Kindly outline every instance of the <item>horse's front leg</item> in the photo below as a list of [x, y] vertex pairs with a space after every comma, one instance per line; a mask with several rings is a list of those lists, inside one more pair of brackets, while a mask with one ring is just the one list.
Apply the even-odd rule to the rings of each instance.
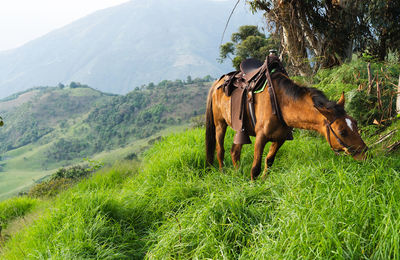
[[233, 143], [232, 147], [230, 152], [231, 154], [232, 161], [235, 168], [238, 169], [239, 165], [239, 162], [242, 148], [242, 144], [235, 144]]
[[223, 166], [224, 156], [225, 151], [224, 148], [224, 139], [227, 127], [227, 124], [224, 122], [218, 122], [220, 123], [216, 124], [216, 142], [217, 158], [219, 165], [220, 170], [222, 170]]
[[254, 158], [252, 167], [251, 172], [251, 179], [252, 181], [257, 178], [260, 173], [261, 169], [261, 162], [263, 151], [267, 141], [267, 138], [263, 135], [261, 134], [256, 136], [254, 151]]
[[281, 140], [283, 141], [272, 142], [268, 153], [265, 160], [265, 165], [263, 175], [264, 175], [267, 173], [268, 167], [271, 167], [275, 159], [275, 157], [279, 149], [283, 144], [285, 141], [286, 140]]

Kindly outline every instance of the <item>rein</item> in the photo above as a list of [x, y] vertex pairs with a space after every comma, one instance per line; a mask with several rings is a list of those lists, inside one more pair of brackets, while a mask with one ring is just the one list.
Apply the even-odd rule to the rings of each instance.
[[334, 119], [334, 120], [329, 123], [327, 120], [324, 120], [325, 126], [326, 124], [327, 137], [329, 144], [330, 145], [332, 150], [334, 151], [336, 155], [339, 155], [338, 151], [334, 149], [332, 145], [330, 136], [330, 132], [332, 132], [333, 135], [336, 139], [339, 144], [344, 147], [351, 153], [351, 147], [349, 146], [341, 140], [337, 134], [336, 134], [331, 125], [335, 122], [337, 118]]

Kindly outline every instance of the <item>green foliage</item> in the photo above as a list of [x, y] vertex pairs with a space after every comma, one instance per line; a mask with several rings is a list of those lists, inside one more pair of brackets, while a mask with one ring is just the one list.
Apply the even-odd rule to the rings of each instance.
[[14, 198], [1, 202], [0, 203], [0, 238], [1, 236], [1, 229], [7, 227], [7, 224], [14, 219], [25, 215], [29, 212], [38, 204], [38, 200], [32, 198], [26, 197], [16, 197], [18, 198]]
[[[372, 124], [374, 120], [380, 120], [382, 116], [382, 112], [379, 108], [378, 101], [377, 97], [373, 95], [369, 95], [364, 91], [351, 90], [353, 91], [348, 92], [348, 104], [347, 109], [349, 114], [353, 115], [354, 118], [362, 125], [367, 125]], [[386, 95], [382, 98], [383, 106], [387, 108], [391, 107], [394, 115], [395, 108], [395, 104], [393, 101], [391, 104], [391, 96]], [[391, 112], [390, 117], [393, 116]]]
[[[240, 64], [244, 59], [251, 58], [255, 58], [263, 61], [268, 54], [270, 49], [278, 49], [278, 43], [275, 38], [271, 37], [266, 38], [266, 36], [258, 30], [257, 26], [246, 25], [240, 27], [238, 32], [232, 34], [231, 38], [232, 42], [228, 42], [220, 46], [220, 62], [222, 62], [229, 57], [232, 61], [234, 67], [238, 70]], [[232, 58], [229, 56], [231, 55], [235, 56]]]
[[80, 158], [88, 156], [89, 154], [87, 150], [89, 147], [88, 143], [81, 139], [71, 139], [67, 140], [63, 138], [61, 138], [54, 143], [47, 152], [46, 155], [48, 161], [54, 161], [71, 160], [80, 157]]
[[71, 88], [90, 88], [86, 85], [84, 85], [78, 82], [71, 82], [68, 87]]
[[365, 92], [357, 91], [358, 90], [353, 90], [349, 92], [348, 93], [348, 101], [349, 105], [347, 106], [348, 110], [348, 114], [349, 113], [359, 122], [364, 125], [369, 123], [373, 121], [373, 119], [377, 118], [378, 114], [378, 111], [374, 109], [373, 110], [369, 110], [370, 105], [376, 103], [376, 97], [369, 95]]
[[[259, 0], [250, 0], [249, 3], [253, 11], [264, 11], [266, 20], [282, 44], [283, 54], [287, 55], [290, 65], [294, 67], [296, 72], [302, 75], [311, 74], [311, 65], [314, 72], [322, 68], [332, 68], [350, 60], [353, 53], [368, 51], [372, 57], [380, 61], [388, 61], [389, 53], [397, 53], [397, 62], [400, 51], [399, 29], [400, 19], [400, 2], [396, 0], [348, 1], [331, 1], [317, 0], [295, 1]], [[309, 67], [309, 58], [313, 61]]]
[[89, 168], [81, 166], [72, 166], [74, 167], [66, 168], [60, 168], [60, 169], [56, 171], [56, 173], [51, 176], [50, 180], [61, 179], [61, 178], [68, 179], [79, 179], [83, 178], [87, 176], [92, 172]]
[[209, 75], [202, 78], [197, 78], [193, 79], [189, 76], [186, 82], [179, 80], [172, 81], [164, 80], [156, 85], [153, 83], [131, 92], [124, 96], [119, 96], [114, 98], [110, 101], [96, 107], [89, 115], [85, 122], [95, 131], [89, 133], [83, 140], [91, 140], [95, 144], [93, 149], [88, 151], [88, 155], [110, 148], [125, 144], [132, 138], [139, 139], [148, 137], [163, 129], [168, 125], [180, 124], [188, 121], [191, 117], [204, 112], [204, 105], [209, 84], [203, 86], [203, 83], [208, 83], [215, 80]]
[[203, 115], [198, 115], [200, 116], [196, 116], [191, 119], [191, 126], [194, 128], [201, 128], [205, 127], [205, 116]]
[[73, 179], [63, 178], [56, 178], [58, 179], [54, 179], [34, 185], [29, 191], [27, 195], [33, 198], [37, 198], [52, 197], [58, 194], [62, 191], [64, 191], [71, 187], [72, 185], [76, 184], [77, 180]]
[[89, 161], [90, 166], [82, 166], [78, 165], [67, 168], [60, 168], [46, 180], [33, 186], [30, 190], [28, 194], [31, 197], [51, 197], [56, 195], [62, 191], [69, 188], [83, 179], [88, 177], [95, 171], [101, 168], [103, 165], [93, 161]]
[[[400, 72], [400, 68], [399, 64], [383, 63], [371, 63], [371, 74], [373, 78], [371, 89], [368, 94], [369, 83], [368, 79], [367, 64], [364, 60], [368, 58], [367, 56], [361, 59], [356, 59], [350, 63], [343, 64], [342, 66], [332, 69], [321, 70], [313, 77], [316, 87], [324, 91], [331, 99], [336, 100], [340, 97], [341, 92], [347, 93], [346, 108], [347, 112], [351, 115], [358, 121], [360, 125], [365, 126], [372, 124], [374, 120], [380, 121], [391, 118], [395, 116], [395, 102], [396, 86], [398, 83], [398, 76]], [[379, 88], [380, 99], [378, 99], [378, 84]]]
[[[95, 102], [112, 97], [89, 88], [86, 86], [78, 85], [79, 87], [72, 89], [65, 89], [46, 87], [48, 88], [36, 88], [22, 94], [24, 94], [31, 97], [29, 101], [16, 106], [14, 109], [7, 109], [4, 113], [4, 118], [7, 122], [6, 126], [0, 129], [0, 151], [4, 152], [24, 146], [38, 141], [47, 135], [54, 132], [58, 124], [64, 123], [70, 119], [76, 118], [89, 111]], [[18, 100], [14, 101], [18, 104]]]
[[369, 25], [372, 36], [367, 39], [367, 49], [372, 55], [380, 60], [384, 60], [388, 57], [389, 51], [394, 51], [400, 54], [400, 41], [398, 37], [400, 33], [399, 22], [400, 24], [400, 2], [395, 0], [373, 0], [368, 2], [365, 8], [364, 6], [366, 15], [368, 17]]

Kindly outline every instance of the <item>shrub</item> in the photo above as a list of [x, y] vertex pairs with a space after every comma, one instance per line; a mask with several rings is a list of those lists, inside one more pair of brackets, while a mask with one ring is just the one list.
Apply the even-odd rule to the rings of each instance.
[[192, 117], [190, 121], [191, 121], [191, 124], [192, 128], [201, 128], [205, 127], [205, 119], [204, 115], [200, 115], [198, 116]]
[[49, 197], [57, 195], [60, 192], [67, 189], [81, 180], [87, 177], [92, 174], [95, 170], [99, 169], [102, 165], [91, 161], [88, 162], [92, 165], [89, 167], [79, 166], [75, 166], [68, 168], [61, 168], [57, 170], [54, 174], [52, 174], [48, 180], [37, 184], [28, 192], [28, 195], [32, 197]]

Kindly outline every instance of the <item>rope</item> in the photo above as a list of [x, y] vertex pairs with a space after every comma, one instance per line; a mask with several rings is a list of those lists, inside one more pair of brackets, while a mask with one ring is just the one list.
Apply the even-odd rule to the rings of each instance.
[[231, 18], [238, 5], [240, 1], [241, 0], [237, 0], [236, 4], [235, 5], [230, 14], [225, 26], [221, 39], [220, 45], [222, 45], [224, 36], [226, 31]]

